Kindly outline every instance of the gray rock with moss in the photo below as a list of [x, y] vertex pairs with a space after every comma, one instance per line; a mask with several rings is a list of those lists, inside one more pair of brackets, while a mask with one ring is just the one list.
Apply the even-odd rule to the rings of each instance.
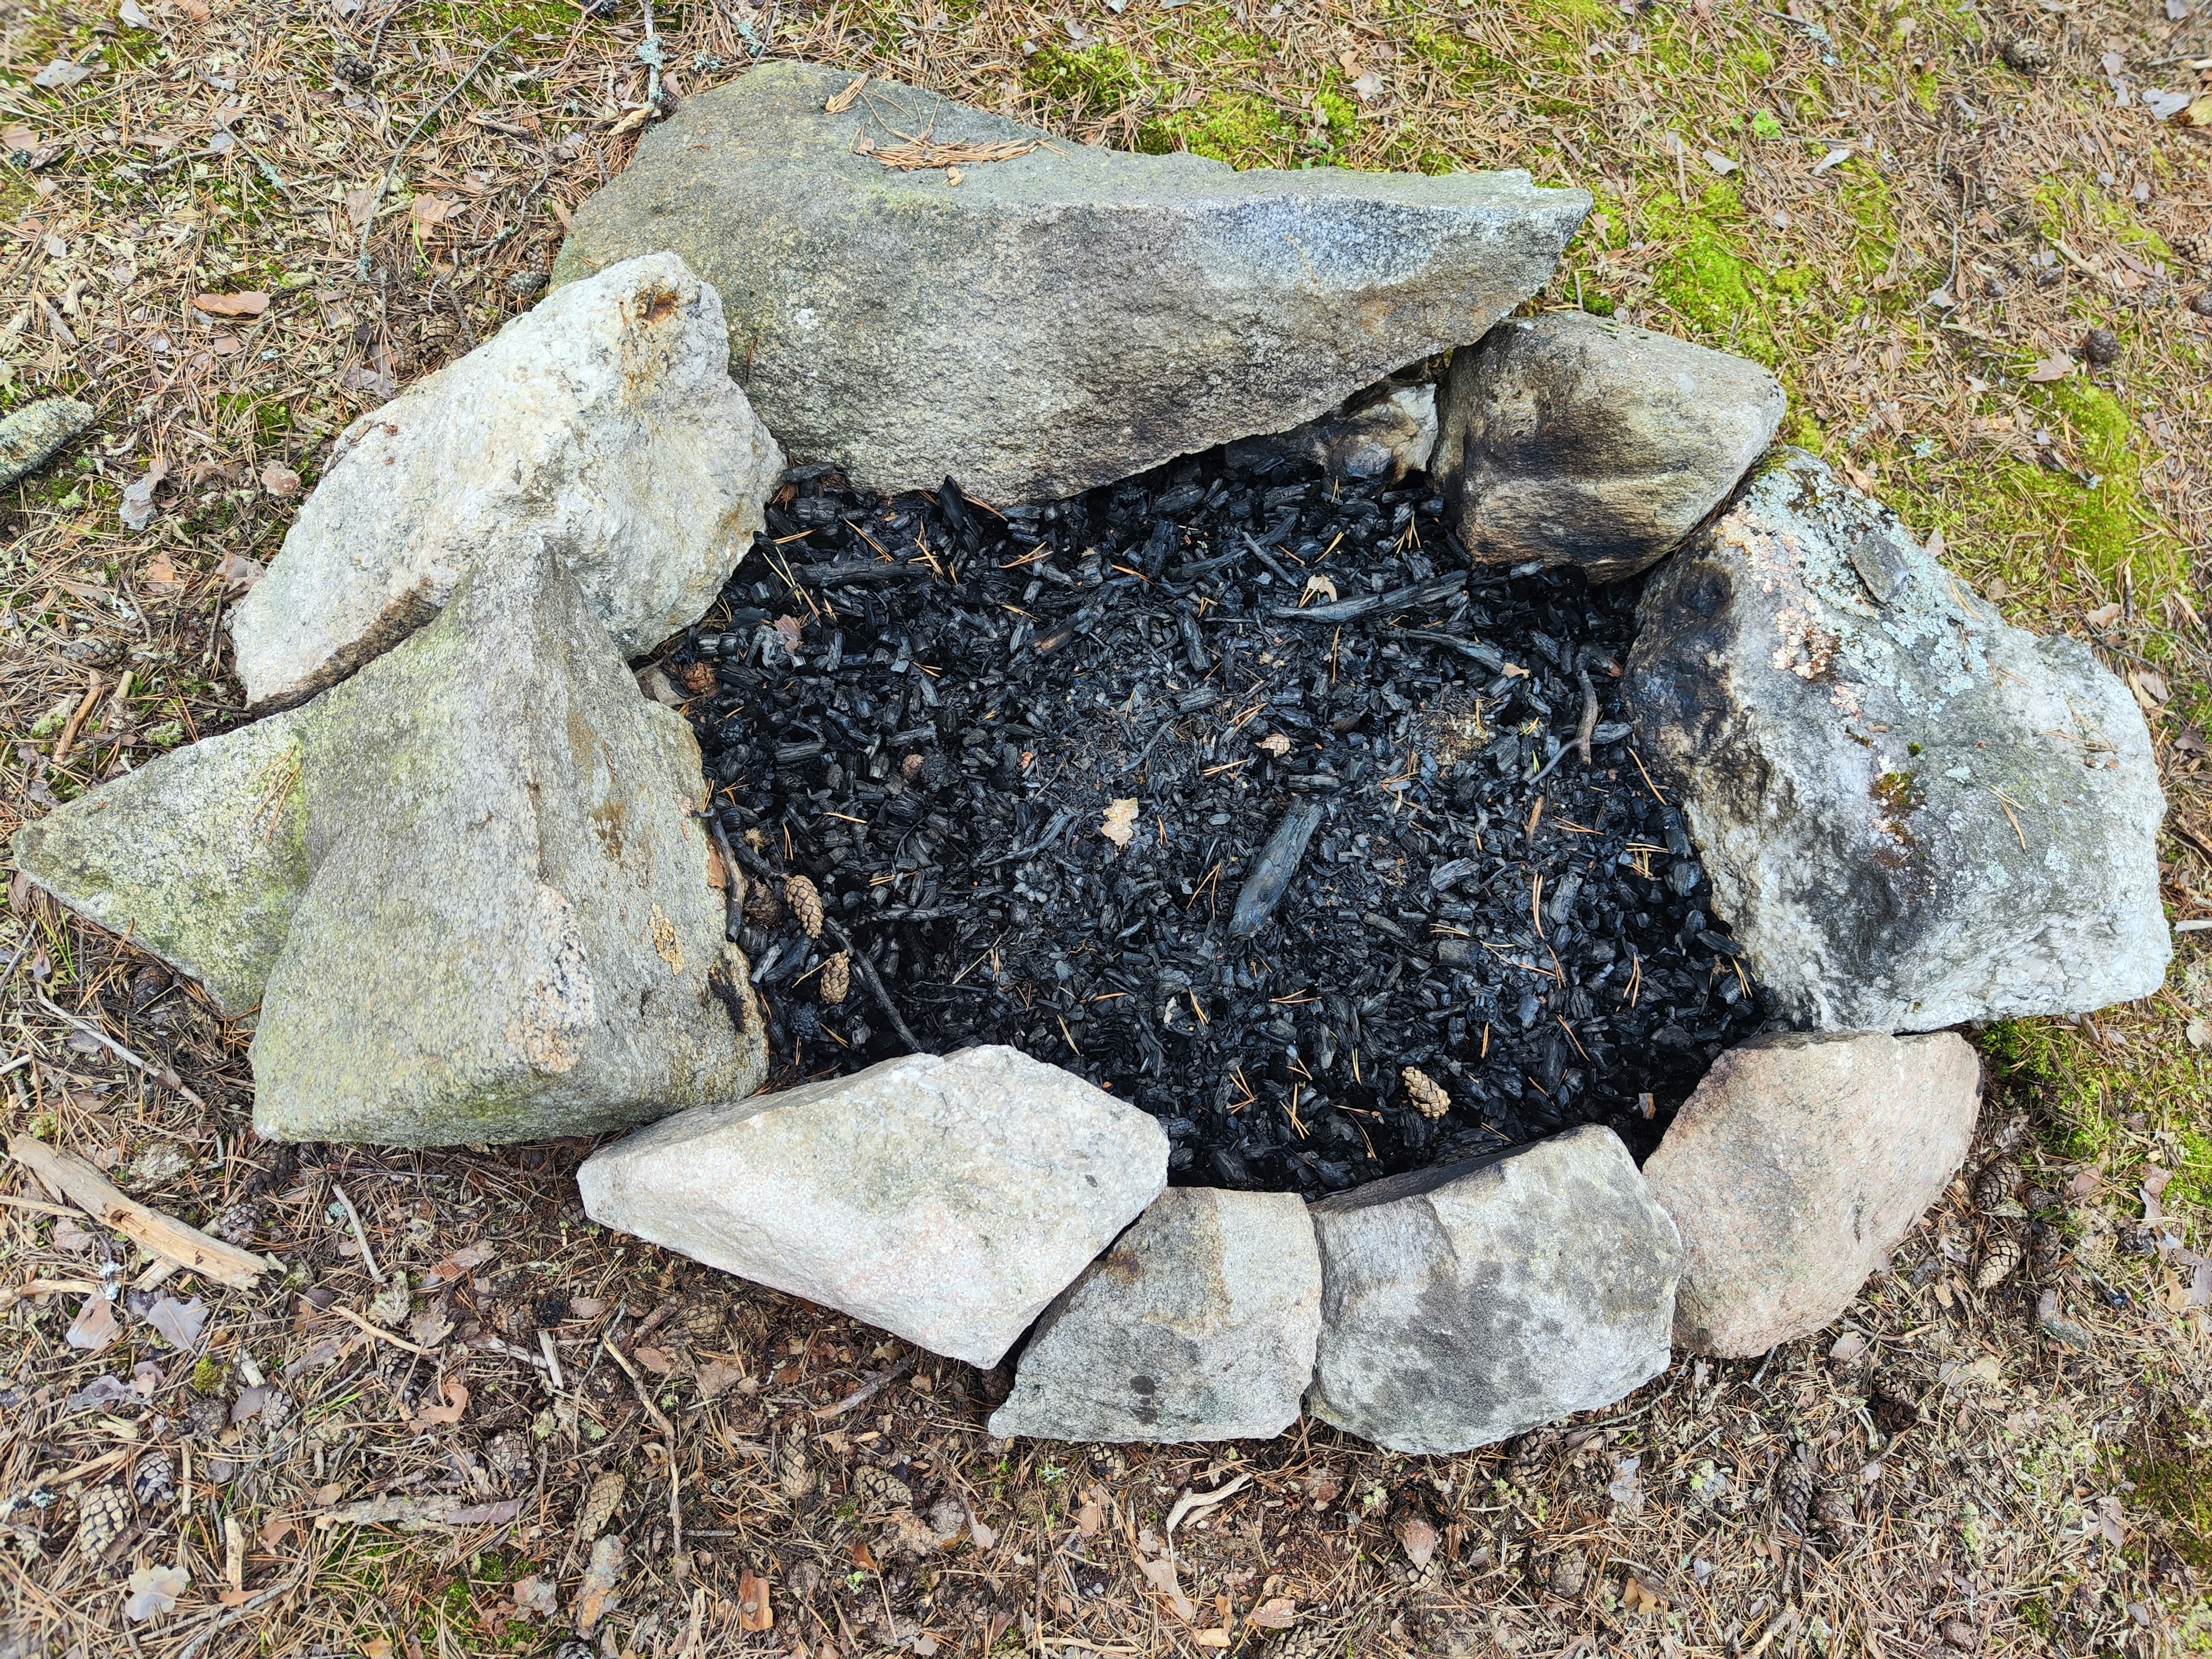
[[1680, 1246], [1674, 1224], [1653, 1200], [1623, 1143], [1609, 1128], [1590, 1125], [1514, 1151], [1390, 1176], [1321, 1200], [1310, 1207], [1323, 1269], [1322, 1326], [1308, 1409], [1325, 1421], [1395, 1451], [1449, 1455], [1496, 1442], [1575, 1413], [1613, 1405], [1668, 1365]]
[[1233, 169], [1197, 155], [1139, 155], [1088, 147], [880, 78], [833, 115], [853, 77], [825, 67], [774, 62], [700, 96], [644, 135], [632, 164], [581, 208], [553, 274], [568, 283], [640, 252], [672, 248], [722, 292], [732, 370], [763, 418], [798, 459], [834, 462], [866, 489], [933, 488], [949, 472], [975, 496], [1002, 505], [1062, 497], [1216, 443], [1302, 424], [1401, 365], [1474, 339], [1545, 283], [1591, 203], [1582, 191], [1536, 189], [1522, 172], [1427, 176]]
[[980, 1046], [945, 1056], [918, 1054], [882, 1062], [859, 1073], [674, 1116], [594, 1153], [578, 1173], [586, 1212], [595, 1220], [755, 1281], [837, 1309], [930, 1350], [985, 1367], [994, 1365], [1051, 1300], [1165, 1188], [1167, 1137], [1154, 1118], [1067, 1073], [1003, 1046]]
[[1781, 384], [1757, 362], [1577, 311], [1507, 319], [1455, 359], [1438, 393], [1438, 434], [1433, 470], [1462, 539], [1480, 562], [1514, 564], [1529, 561], [1576, 567], [1594, 580], [1613, 580], [1643, 571], [1679, 544], [1731, 491], [1770, 444], [1788, 404]]
[[750, 1091], [763, 1076], [765, 1038], [741, 954], [726, 944], [723, 894], [711, 884], [700, 753], [683, 719], [645, 698], [577, 584], [543, 547], [476, 564], [436, 621], [319, 700], [298, 728], [308, 881], [270, 974], [252, 1047], [257, 1128], [272, 1138], [423, 1146], [594, 1133]]
[[1792, 450], [1761, 473], [1717, 522], [1656, 574], [1646, 591], [1623, 691], [1646, 756], [1679, 799], [1711, 885], [1711, 908], [1730, 924], [1752, 972], [1796, 1022], [1826, 1030], [1929, 1030], [1973, 1019], [2086, 1012], [2157, 991], [2172, 951], [2159, 892], [2156, 840], [2165, 806], [2148, 728], [2130, 693], [2078, 642], [2014, 629], [1936, 561], [1892, 512], [1847, 487], [1815, 458]]
[[478, 347], [347, 428], [268, 572], [240, 604], [231, 620], [238, 669], [253, 708], [288, 707], [345, 677], [434, 617], [473, 562], [555, 547], [623, 652], [640, 654], [700, 617], [763, 527], [764, 501], [783, 465], [781, 451], [730, 379], [720, 299], [672, 256], [641, 248], [639, 257], [550, 297]]
[[222, 1013], [237, 1018], [256, 1007], [308, 876], [300, 775], [301, 710], [270, 718], [162, 756], [20, 828], [11, 843], [16, 867], [52, 897], [200, 983]]
[[0, 419], [0, 488], [9, 487], [38, 470], [95, 422], [98, 412], [88, 404], [64, 396], [34, 400]]
[[1321, 1266], [1305, 1206], [1295, 1194], [1183, 1188], [1169, 1189], [1043, 1314], [1023, 1352], [1014, 1391], [989, 1419], [993, 1434], [1091, 1442], [1196, 1442], [1274, 1436], [1296, 1421], [1312, 1371], [1320, 1326]]

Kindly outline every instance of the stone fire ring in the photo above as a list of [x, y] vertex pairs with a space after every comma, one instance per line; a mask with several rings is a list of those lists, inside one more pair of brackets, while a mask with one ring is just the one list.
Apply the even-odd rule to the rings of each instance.
[[[1616, 1401], [1665, 1369], [1673, 1347], [1753, 1356], [1833, 1320], [1951, 1180], [1972, 1139], [1981, 1077], [1954, 1024], [2008, 1015], [2082, 1012], [2154, 991], [2170, 956], [2154, 855], [2163, 800], [2142, 713], [2082, 646], [2009, 628], [1886, 510], [1800, 451], [1771, 451], [1783, 392], [1758, 365], [1575, 312], [1517, 317], [1591, 204], [1524, 175], [1237, 174], [1198, 158], [1119, 156], [936, 101], [915, 125], [1004, 157], [946, 180], [890, 169], [857, 130], [913, 90], [876, 82], [865, 111], [833, 71], [775, 64], [692, 100], [579, 215], [552, 295], [483, 345], [349, 428], [232, 631], [255, 723], [127, 769], [16, 833], [15, 863], [40, 888], [197, 980], [226, 1013], [254, 1014], [255, 1124], [264, 1135], [425, 1146], [641, 1128], [588, 1158], [579, 1179], [592, 1218], [987, 1368], [1027, 1339], [994, 1432], [1089, 1441], [1200, 1441], [1275, 1435], [1305, 1413], [1395, 1450], [1455, 1453]], [[904, 1056], [850, 1076], [762, 1097], [766, 1040], [725, 902], [745, 878], [708, 846], [697, 742], [631, 675], [628, 658], [698, 620], [754, 540], [792, 442], [887, 494], [956, 476], [1005, 501], [1053, 499], [1213, 445], [1273, 430], [1286, 452], [1334, 466], [1375, 448], [1431, 473], [1476, 562], [1574, 564], [1601, 581], [1651, 569], [1621, 690], [1653, 790], [1672, 790], [1737, 955], [1795, 1026], [1723, 1053], [1643, 1167], [1601, 1126], [1327, 1196], [1166, 1187], [1168, 1137], [1146, 1112], [1008, 1047]], [[1445, 379], [1362, 403], [1380, 374], [1450, 349]], [[914, 342], [956, 325], [968, 382]], [[1024, 374], [1054, 385], [1010, 417], [1003, 386]], [[1161, 368], [1152, 383], [1119, 373], [1133, 337]]]

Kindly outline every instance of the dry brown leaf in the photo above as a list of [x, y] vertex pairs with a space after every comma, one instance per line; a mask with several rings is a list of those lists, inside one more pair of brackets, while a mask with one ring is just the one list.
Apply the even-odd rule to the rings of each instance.
[[1280, 1631], [1291, 1628], [1297, 1621], [1297, 1611], [1294, 1601], [1284, 1597], [1275, 1597], [1263, 1602], [1247, 1615], [1246, 1624], [1259, 1629]]
[[2071, 357], [2061, 355], [2039, 360], [2026, 378], [2033, 383], [2047, 384], [2063, 380], [2072, 374], [2075, 366]]
[[1308, 576], [1301, 598], [1301, 604], [1320, 596], [1326, 603], [1336, 603], [1339, 597], [1337, 587], [1330, 577], [1317, 573]]
[[104, 1293], [97, 1291], [88, 1296], [64, 1336], [70, 1346], [91, 1353], [99, 1353], [112, 1344], [120, 1334], [120, 1327]]
[[1133, 798], [1111, 801], [1104, 811], [1100, 834], [1120, 848], [1126, 849], [1133, 840], [1139, 802]]
[[229, 319], [258, 317], [267, 310], [271, 298], [265, 292], [250, 290], [228, 294], [201, 294], [191, 301], [194, 309], [209, 315]]
[[459, 1423], [465, 1413], [470, 1398], [469, 1389], [457, 1381], [449, 1379], [442, 1384], [446, 1404], [423, 1407], [409, 1425], [414, 1431], [420, 1432], [429, 1427], [451, 1425]]
[[1261, 750], [1279, 758], [1285, 757], [1289, 753], [1291, 747], [1291, 738], [1285, 733], [1277, 731], [1256, 740], [1255, 746]]

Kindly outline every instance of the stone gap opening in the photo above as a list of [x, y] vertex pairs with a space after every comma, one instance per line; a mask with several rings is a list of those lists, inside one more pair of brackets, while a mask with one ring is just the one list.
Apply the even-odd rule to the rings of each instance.
[[[848, 940], [926, 1049], [1002, 1042], [1076, 1073], [1160, 1118], [1171, 1139], [1171, 1182], [1317, 1194], [1603, 1121], [1643, 1157], [1714, 1057], [1771, 1021], [1724, 929], [1705, 911], [1705, 882], [1681, 823], [1639, 769], [1617, 700], [1639, 582], [1593, 587], [1571, 572], [1471, 568], [1425, 477], [1360, 481], [1218, 450], [1047, 508], [998, 513], [945, 487], [887, 500], [852, 491], [826, 466], [787, 472], [757, 553], [669, 659], [750, 888], [738, 933], [769, 1014], [773, 1088], [858, 1068], [907, 1051], [860, 965], [838, 957]], [[1237, 920], [1278, 886], [1275, 902], [1249, 933]]]

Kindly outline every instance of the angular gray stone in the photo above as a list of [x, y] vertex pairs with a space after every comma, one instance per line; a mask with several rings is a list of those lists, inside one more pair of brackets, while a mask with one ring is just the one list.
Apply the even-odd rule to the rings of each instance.
[[989, 1419], [993, 1434], [1091, 1442], [1186, 1442], [1271, 1437], [1295, 1422], [1312, 1372], [1320, 1324], [1321, 1266], [1305, 1206], [1296, 1195], [1185, 1188], [1164, 1192], [1121, 1238], [1046, 1310], [1023, 1352], [1013, 1393]]
[[1458, 1452], [1495, 1442], [1565, 1416], [1611, 1404], [1666, 1369], [1680, 1249], [1674, 1225], [1651, 1199], [1624, 1145], [1609, 1129], [1590, 1125], [1516, 1151], [1385, 1178], [1319, 1201], [1311, 1209], [1323, 1272], [1322, 1328], [1308, 1409], [1328, 1422], [1391, 1449], [1421, 1454]]
[[991, 1367], [1044, 1308], [1164, 1187], [1168, 1141], [1155, 1119], [1076, 1077], [1003, 1046], [886, 1060], [857, 1074], [672, 1116], [594, 1154], [578, 1173], [584, 1204], [592, 1219], [759, 1283], [837, 1309], [933, 1352]]
[[268, 572], [240, 604], [231, 623], [238, 668], [253, 708], [288, 706], [342, 678], [434, 617], [472, 562], [556, 548], [624, 653], [637, 655], [702, 616], [751, 544], [783, 458], [727, 373], [726, 331], [719, 296], [672, 254], [645, 253], [551, 296], [474, 350], [346, 428]]
[[1711, 886], [1711, 909], [1729, 922], [1754, 974], [1796, 1022], [1821, 1030], [1917, 1030], [2007, 1016], [2085, 1012], [2157, 990], [2172, 951], [2159, 895], [2155, 838], [2165, 807], [2147, 726], [2130, 693], [2075, 641], [2035, 636], [2008, 625], [1929, 556], [1893, 513], [1846, 487], [1814, 458], [1793, 450], [1763, 471], [1715, 524], [1650, 580], [1623, 690], [1646, 757], [1680, 804]]
[[97, 410], [79, 400], [65, 397], [52, 397], [33, 401], [0, 419], [0, 489], [11, 486], [31, 474], [95, 422]]
[[162, 756], [18, 829], [11, 845], [17, 867], [50, 896], [200, 983], [224, 1015], [240, 1018], [256, 1006], [307, 880], [305, 820], [300, 784], [300, 711], [273, 716]]
[[502, 1141], [595, 1133], [750, 1091], [764, 1073], [764, 1036], [742, 956], [725, 941], [725, 901], [711, 885], [700, 754], [684, 720], [645, 698], [575, 583], [543, 545], [476, 564], [437, 620], [313, 704], [298, 727], [309, 878], [267, 984], [252, 1048], [257, 1128], [268, 1137], [416, 1146]]
[[1951, 1182], [1971, 1144], [1980, 1096], [1980, 1062], [1964, 1039], [1948, 1032], [1925, 1036], [1776, 1034], [1756, 1038], [1721, 1055], [1688, 1100], [1643, 1172], [1653, 1197], [1675, 1222], [1682, 1238], [1682, 1269], [1675, 1300], [1675, 1340], [1692, 1350], [1746, 1358], [1823, 1328], [1840, 1314]]
[[[839, 114], [826, 111], [853, 78], [843, 70], [775, 62], [688, 100], [674, 118], [647, 131], [628, 170], [584, 204], [554, 270], [564, 283], [652, 248], [672, 248], [721, 290], [729, 321], [731, 362], [756, 409], [797, 458], [833, 462], [865, 489], [933, 489], [948, 472], [978, 498], [1002, 505], [1062, 497], [1212, 444], [1305, 422], [1401, 365], [1474, 338], [1545, 282], [1591, 202], [1582, 191], [1535, 189], [1524, 173], [1428, 176], [1233, 170], [1196, 155], [1136, 155], [1085, 146], [880, 78]], [[928, 135], [938, 166], [902, 171], [886, 162], [922, 155], [900, 133]]]
[[1725, 498], [1767, 447], [1787, 407], [1781, 384], [1756, 362], [1574, 310], [1502, 321], [1474, 348], [1457, 352], [1438, 394], [1438, 434], [1433, 471], [1447, 499], [1449, 517], [1479, 562], [1574, 565], [1596, 581], [1613, 580], [1644, 570], [1675, 547]]

